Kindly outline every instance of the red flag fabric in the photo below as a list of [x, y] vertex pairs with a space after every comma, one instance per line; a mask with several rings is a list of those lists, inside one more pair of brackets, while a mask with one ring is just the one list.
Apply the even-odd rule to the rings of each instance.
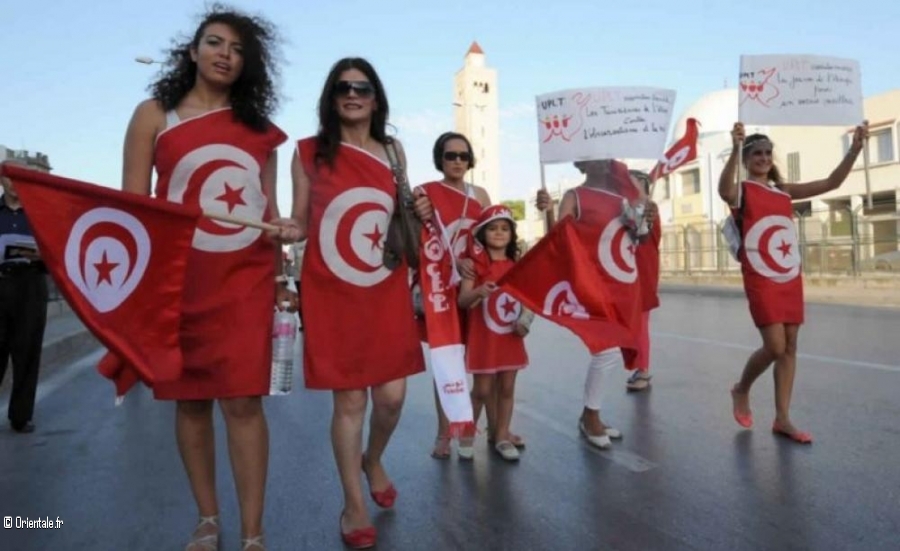
[[639, 319], [634, 313], [637, 309], [616, 295], [601, 272], [598, 256], [602, 227], [567, 217], [561, 221], [498, 281], [499, 291], [507, 292], [535, 313], [569, 329], [583, 341], [592, 354], [617, 346], [634, 355]]
[[179, 338], [185, 277], [191, 241], [200, 216], [199, 209], [4, 164], [1, 172], [13, 181], [32, 226], [43, 260], [62, 294], [85, 325], [112, 353], [127, 360], [136, 370], [131, 382], [139, 378], [150, 384], [177, 379], [182, 374], [183, 361]]
[[473, 411], [467, 382], [465, 364], [465, 348], [460, 324], [458, 304], [458, 277], [453, 260], [452, 247], [446, 231], [442, 225], [439, 214], [435, 213], [435, 221], [422, 228], [419, 274], [430, 362], [441, 407], [449, 421], [449, 433], [451, 437], [458, 437], [474, 429]]
[[306, 387], [314, 389], [364, 389], [424, 371], [424, 359], [418, 338], [409, 283], [409, 271], [405, 263], [391, 271], [383, 265], [383, 247], [390, 217], [395, 207], [396, 187], [391, 169], [385, 162], [367, 151], [342, 143], [332, 166], [316, 163], [316, 139], [312, 137], [298, 141], [297, 151], [305, 171], [311, 177], [309, 232], [301, 272], [303, 286], [301, 301], [304, 318], [304, 370]]
[[699, 131], [698, 129], [699, 123], [696, 118], [687, 118], [686, 125], [685, 135], [670, 147], [665, 154], [665, 161], [658, 162], [649, 174], [649, 178], [651, 182], [667, 175], [681, 166], [695, 159], [697, 155], [697, 142]]
[[[502, 290], [497, 290], [467, 312], [469, 322], [466, 341], [466, 368], [469, 373], [487, 374], [521, 369], [527, 366], [528, 358], [524, 343], [524, 338], [515, 332], [516, 322], [521, 312], [521, 304], [513, 296]], [[514, 261], [507, 259], [492, 262], [489, 257], [486, 262], [475, 262], [476, 275], [475, 286], [479, 286], [488, 281], [495, 282], [516, 265]], [[476, 243], [475, 249], [481, 249], [474, 257], [488, 257], [488, 253]]]
[[800, 324], [804, 321], [803, 291], [800, 250], [792, 217], [793, 210], [790, 196], [774, 187], [751, 181], [743, 181], [742, 206], [735, 218], [740, 221], [742, 244], [739, 254], [742, 268], [744, 286], [753, 320], [757, 328], [777, 323]]

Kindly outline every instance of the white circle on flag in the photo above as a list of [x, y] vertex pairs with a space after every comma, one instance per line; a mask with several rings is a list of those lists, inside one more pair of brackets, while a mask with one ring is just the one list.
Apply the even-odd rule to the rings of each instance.
[[106, 313], [114, 310], [130, 296], [140, 282], [148, 265], [151, 249], [149, 234], [143, 224], [133, 215], [118, 209], [99, 207], [86, 212], [77, 219], [70, 232], [64, 254], [66, 272], [69, 278], [90, 304], [99, 312]]
[[499, 334], [506, 334], [511, 333], [514, 329], [514, 325], [521, 311], [521, 306], [519, 302], [506, 292], [493, 292], [486, 299], [482, 301], [482, 311], [485, 322], [488, 328], [493, 332]]
[[566, 316], [578, 319], [589, 319], [589, 315], [584, 307], [575, 295], [571, 285], [568, 281], [560, 281], [553, 286], [548, 292], [544, 300], [543, 313], [548, 316]]
[[[256, 160], [246, 151], [228, 144], [210, 144], [195, 149], [180, 159], [173, 171], [169, 184], [167, 198], [171, 201], [184, 204], [188, 189], [193, 186], [199, 186], [198, 205], [205, 213], [232, 215], [237, 218], [254, 221], [261, 221], [268, 206], [268, 201], [263, 192], [260, 177], [261, 169]], [[240, 250], [252, 244], [263, 233], [260, 229], [202, 217], [194, 234], [192, 246], [196, 249], [208, 252], [230, 252]]]
[[675, 168], [684, 161], [684, 160], [689, 154], [691, 150], [691, 145], [686, 145], [673, 154], [671, 158], [667, 159], [665, 164], [666, 168], [664, 174], [668, 174]]
[[383, 266], [384, 241], [394, 204], [393, 198], [385, 192], [371, 187], [362, 186], [346, 190], [333, 199], [324, 211], [319, 230], [320, 245], [324, 261], [330, 271], [345, 282], [361, 287], [371, 287], [386, 279], [392, 272]]
[[475, 225], [476, 221], [470, 218], [460, 218], [445, 227], [445, 232], [449, 241], [451, 241], [452, 251], [455, 258], [458, 258], [466, 252], [471, 234], [471, 228]]
[[601, 234], [598, 246], [598, 257], [601, 265], [608, 274], [616, 280], [627, 284], [634, 283], [637, 278], [637, 272], [635, 255], [636, 251], [636, 246], [632, 241], [626, 229], [619, 219], [615, 218], [608, 223]]
[[784, 283], [790, 281], [799, 275], [801, 265], [799, 248], [793, 222], [789, 217], [778, 215], [765, 216], [756, 222], [746, 234], [744, 245], [745, 254], [752, 269], [762, 276], [779, 283]]

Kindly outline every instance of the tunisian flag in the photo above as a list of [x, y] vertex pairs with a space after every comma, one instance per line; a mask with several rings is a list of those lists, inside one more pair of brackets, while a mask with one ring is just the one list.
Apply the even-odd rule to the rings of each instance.
[[460, 437], [465, 430], [474, 428], [473, 410], [465, 371], [465, 353], [457, 303], [459, 277], [456, 270], [452, 249], [439, 215], [435, 213], [434, 221], [423, 227], [421, 236], [419, 275], [431, 365], [441, 406], [450, 423], [449, 430], [450, 437]]
[[649, 178], [651, 182], [669, 174], [676, 169], [685, 164], [695, 159], [697, 155], [697, 141], [699, 132], [698, 130], [699, 122], [694, 118], [688, 118], [686, 122], [686, 128], [685, 135], [668, 149], [664, 155], [665, 161], [659, 161], [649, 174]]
[[567, 217], [561, 221], [498, 281], [499, 290], [507, 292], [535, 313], [569, 329], [579, 337], [593, 354], [617, 346], [623, 349], [623, 353], [632, 355], [636, 353], [636, 340], [639, 319], [632, 315], [631, 309], [625, 310], [611, 291], [601, 273], [597, 254], [589, 251], [597, 251], [601, 228]]
[[179, 339], [185, 271], [191, 241], [201, 213], [197, 209], [10, 165], [1, 165], [0, 173], [12, 180], [29, 219], [43, 260], [62, 294], [85, 325], [114, 354], [125, 359], [138, 370], [139, 377], [148, 383], [175, 380], [180, 376], [183, 362]]

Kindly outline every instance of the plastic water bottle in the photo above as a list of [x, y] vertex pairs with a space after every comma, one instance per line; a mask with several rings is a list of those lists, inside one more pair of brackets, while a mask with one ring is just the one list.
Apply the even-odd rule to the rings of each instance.
[[270, 395], [286, 395], [292, 391], [294, 359], [294, 347], [298, 330], [296, 314], [286, 311], [291, 303], [283, 301], [282, 306], [285, 310], [279, 310], [275, 313], [272, 338], [273, 339]]

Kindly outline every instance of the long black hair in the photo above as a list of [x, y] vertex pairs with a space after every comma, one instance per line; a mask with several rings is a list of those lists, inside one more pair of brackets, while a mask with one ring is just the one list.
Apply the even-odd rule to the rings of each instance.
[[[521, 252], [517, 241], [519, 241], [516, 230], [516, 223], [505, 218], [501, 218], [510, 225], [510, 241], [507, 245], [505, 251], [506, 257], [514, 262], [518, 260]], [[475, 239], [487, 250], [486, 237], [486, 232], [489, 222], [478, 229], [475, 235]]]
[[[742, 155], [746, 166], [747, 160], [747, 154], [751, 152], [754, 146], [762, 142], [767, 142], [772, 143], [767, 135], [759, 133], [755, 133], [746, 137], [742, 149]], [[772, 166], [770, 168], [767, 175], [768, 180], [772, 181], [780, 188], [784, 182], [779, 170], [778, 169], [773, 160]]]
[[269, 124], [269, 118], [275, 110], [279, 101], [274, 82], [278, 75], [275, 59], [279, 40], [274, 25], [259, 16], [250, 16], [217, 2], [205, 13], [192, 38], [188, 40], [173, 40], [174, 44], [168, 52], [165, 64], [167, 68], [163, 75], [149, 87], [152, 97], [159, 101], [165, 111], [174, 110], [195, 84], [198, 66], [191, 58], [191, 49], [196, 50], [207, 26], [218, 23], [227, 25], [240, 37], [242, 48], [243, 68], [240, 75], [230, 88], [230, 102], [234, 116], [237, 120], [258, 131], [265, 131]]
[[369, 132], [372, 138], [383, 144], [389, 141], [386, 131], [389, 114], [389, 106], [385, 90], [380, 79], [372, 65], [365, 59], [357, 57], [342, 58], [334, 64], [327, 77], [318, 103], [319, 125], [317, 136], [317, 151], [315, 156], [316, 162], [324, 162], [330, 166], [333, 165], [341, 140], [341, 125], [339, 115], [335, 106], [335, 89], [342, 73], [347, 70], [356, 69], [363, 73], [375, 89], [375, 108], [372, 114]]

